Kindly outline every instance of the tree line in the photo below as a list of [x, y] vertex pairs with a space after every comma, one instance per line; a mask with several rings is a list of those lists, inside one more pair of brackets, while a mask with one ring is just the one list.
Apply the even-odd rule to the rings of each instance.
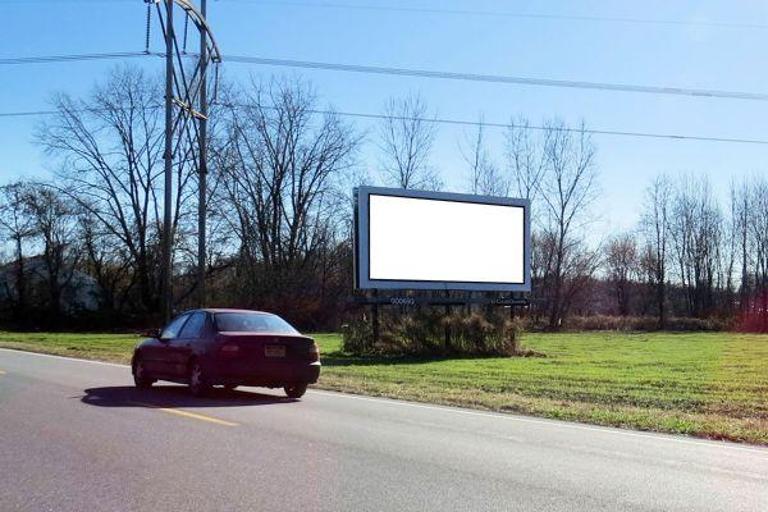
[[[352, 188], [362, 183], [437, 190], [445, 185], [431, 161], [436, 132], [435, 116], [419, 94], [388, 100], [376, 129], [363, 133], [331, 109], [323, 109], [312, 86], [300, 79], [275, 79], [224, 86], [210, 114], [206, 304], [274, 310], [305, 329], [336, 329], [347, 317], [352, 285]], [[492, 159], [482, 121], [458, 143], [466, 168], [463, 192], [529, 198], [533, 205], [533, 295], [529, 317], [536, 326], [561, 329], [571, 316], [597, 314], [654, 316], [662, 327], [674, 316], [755, 319], [768, 309], [768, 182], [757, 178], [733, 185], [728, 207], [723, 209], [706, 178], [674, 180], [662, 175], [649, 185], [637, 229], [601, 240], [592, 235], [599, 184], [595, 146], [584, 124], [571, 126], [555, 118], [536, 128], [525, 118], [514, 118], [506, 132], [502, 163]], [[54, 96], [54, 114], [39, 124], [34, 138], [54, 165], [53, 179], [9, 182], [0, 188], [0, 234], [4, 249], [0, 291], [0, 314], [5, 323], [21, 327], [127, 327], [158, 323], [161, 307], [162, 176], [164, 131], [160, 80], [137, 67], [118, 67], [86, 97]], [[174, 142], [174, 178], [172, 227], [174, 308], [178, 310], [197, 305], [196, 275], [197, 203], [196, 144], [180, 136]], [[375, 147], [377, 175], [367, 175], [360, 152], [364, 143]]]

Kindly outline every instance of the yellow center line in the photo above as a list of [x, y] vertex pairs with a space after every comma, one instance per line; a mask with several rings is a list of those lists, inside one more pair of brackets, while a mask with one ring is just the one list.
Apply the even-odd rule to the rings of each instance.
[[177, 409], [161, 407], [151, 404], [139, 402], [131, 402], [131, 403], [145, 407], [154, 409], [179, 416], [208, 422], [224, 426], [231, 426], [229, 427], [240, 426], [236, 423], [227, 421], [217, 418], [205, 415]]

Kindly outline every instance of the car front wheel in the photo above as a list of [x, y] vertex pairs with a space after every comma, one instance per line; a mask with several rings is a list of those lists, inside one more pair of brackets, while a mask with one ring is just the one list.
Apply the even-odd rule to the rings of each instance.
[[305, 393], [307, 389], [307, 384], [292, 384], [284, 386], [284, 390], [286, 394], [289, 398], [297, 399], [302, 397]]
[[208, 392], [211, 387], [207, 380], [202, 367], [199, 362], [195, 361], [190, 367], [189, 380], [189, 387], [192, 394], [198, 397], [203, 396]]
[[156, 380], [151, 377], [147, 372], [143, 361], [141, 358], [137, 358], [134, 363], [133, 368], [133, 374], [135, 386], [140, 389], [149, 389]]

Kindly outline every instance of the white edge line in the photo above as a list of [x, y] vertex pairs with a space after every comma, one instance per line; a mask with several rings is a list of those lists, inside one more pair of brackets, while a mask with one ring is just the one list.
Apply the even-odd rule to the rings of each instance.
[[[676, 437], [672, 434], [641, 432], [588, 425], [551, 419], [537, 419], [512, 414], [487, 412], [467, 410], [459, 407], [442, 406], [410, 402], [402, 400], [380, 397], [371, 397], [333, 391], [312, 389], [309, 393], [394, 405], [468, 415], [558, 427], [600, 432], [611, 434], [695, 445], [705, 447], [737, 450], [764, 455], [768, 454], [768, 449], [756, 447], [751, 448], [724, 441], [701, 441]], [[63, 356], [0, 347], [0, 351], [6, 351], [28, 355], [123, 368], [129, 368], [129, 365]]]

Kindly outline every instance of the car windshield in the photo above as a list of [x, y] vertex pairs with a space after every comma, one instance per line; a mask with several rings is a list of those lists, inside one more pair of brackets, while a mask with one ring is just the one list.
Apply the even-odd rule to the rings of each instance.
[[215, 313], [216, 324], [220, 332], [251, 332], [262, 333], [264, 332], [286, 334], [298, 334], [297, 330], [284, 320], [276, 315], [259, 313], [235, 312]]

